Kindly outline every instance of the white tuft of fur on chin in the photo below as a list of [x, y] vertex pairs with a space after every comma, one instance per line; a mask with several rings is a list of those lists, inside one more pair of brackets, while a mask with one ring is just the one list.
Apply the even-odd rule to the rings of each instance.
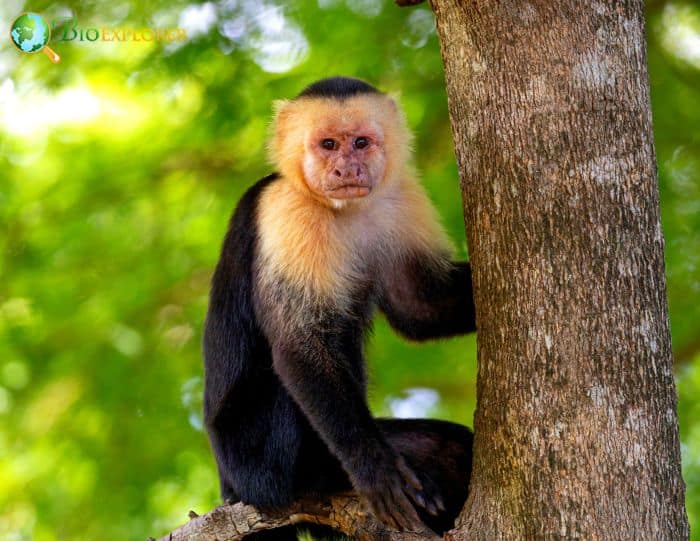
[[334, 208], [339, 210], [344, 208], [347, 206], [348, 200], [346, 199], [340, 199], [330, 198], [331, 203], [333, 207]]

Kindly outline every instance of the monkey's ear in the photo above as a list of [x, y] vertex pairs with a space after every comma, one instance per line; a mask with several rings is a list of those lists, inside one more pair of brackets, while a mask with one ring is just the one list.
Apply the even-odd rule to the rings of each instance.
[[401, 156], [398, 162], [404, 163], [410, 159], [413, 140], [413, 135], [408, 126], [408, 121], [405, 112], [401, 105], [401, 95], [397, 92], [393, 92], [385, 95], [385, 99], [388, 105], [390, 119], [388, 122], [389, 129], [386, 133], [390, 134], [393, 141], [394, 148], [398, 150]]
[[280, 167], [281, 158], [280, 154], [284, 145], [285, 136], [289, 128], [289, 121], [291, 100], [275, 100], [272, 105], [273, 113], [272, 121], [269, 126], [267, 148], [269, 161], [275, 166]]
[[398, 92], [392, 92], [386, 95], [390, 104], [394, 109], [396, 111], [400, 111], [401, 109], [400, 105], [401, 101], [401, 97], [400, 92], [396, 91]]
[[283, 114], [285, 109], [291, 102], [291, 100], [280, 99], [282, 100], [277, 100], [273, 101], [272, 107], [273, 111], [273, 118], [276, 122], [282, 113]]

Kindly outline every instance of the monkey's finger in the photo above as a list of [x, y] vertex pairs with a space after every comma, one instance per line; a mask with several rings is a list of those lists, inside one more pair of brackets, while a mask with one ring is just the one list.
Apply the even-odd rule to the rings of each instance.
[[[438, 492], [433, 493], [435, 494], [431, 494], [431, 501], [434, 505], [436, 507], [436, 511], [438, 511], [443, 512], [446, 510], [444, 502], [442, 497], [440, 493]], [[436, 513], [433, 514], [437, 514], [437, 512]]]
[[438, 515], [437, 505], [426, 495], [422, 492], [409, 492], [409, 495], [414, 502], [419, 506], [427, 511], [430, 515]]
[[379, 520], [389, 528], [394, 530], [401, 531], [402, 529], [401, 525], [397, 522], [393, 516], [386, 511], [378, 516]]
[[417, 475], [415, 473], [408, 465], [405, 460], [400, 456], [397, 461], [397, 467], [400, 473], [403, 478], [410, 486], [419, 491], [423, 489], [423, 486]]
[[416, 515], [412, 517], [401, 515], [402, 523], [402, 530], [412, 532], [420, 532], [426, 529], [426, 527], [420, 518]]
[[391, 522], [396, 524], [395, 528], [399, 531], [404, 530], [406, 525], [405, 520], [400, 511], [400, 498], [397, 498], [397, 494], [390, 488], [382, 497], [382, 503], [383, 507], [391, 517]]
[[411, 531], [420, 531], [425, 527], [422, 521], [419, 517], [414, 507], [409, 499], [405, 494], [401, 494], [396, 500], [394, 507], [393, 505], [394, 516], [402, 525], [403, 529]]
[[440, 494], [436, 494], [434, 498], [436, 504], [439, 510], [440, 511], [445, 513], [446, 509], [443, 498]]
[[425, 508], [428, 513], [434, 516], [438, 514], [438, 510], [437, 509], [436, 504], [431, 501], [428, 501], [423, 507]]
[[375, 517], [389, 528], [399, 531], [402, 529], [400, 524], [395, 518], [392, 510], [396, 508], [394, 504], [392, 496], [393, 496], [390, 483], [383, 492], [376, 491], [372, 491], [362, 494], [365, 505]]
[[414, 525], [410, 519], [399, 512], [395, 511], [394, 515], [394, 519], [398, 522], [398, 531], [414, 531]]
[[439, 494], [433, 494], [426, 498], [428, 503], [425, 507], [428, 512], [433, 515], [437, 515], [441, 512], [445, 512], [445, 507], [442, 498]]
[[423, 474], [421, 477], [424, 489], [420, 493], [420, 497], [426, 504], [421, 504], [419, 500], [415, 500], [417, 504], [426, 509], [430, 514], [437, 515], [439, 511], [443, 512], [446, 510], [440, 489], [429, 476]]
[[439, 493], [435, 492], [430, 492], [426, 490], [421, 494], [426, 502], [426, 505], [423, 506], [430, 514], [435, 516], [439, 514], [439, 510], [442, 506], [442, 511], [444, 511], [444, 505], [441, 497]]
[[395, 521], [393, 516], [388, 511], [387, 507], [385, 503], [381, 498], [379, 500], [372, 502], [370, 506], [372, 512], [379, 521], [383, 523], [390, 528], [397, 530], [401, 529], [399, 524]]
[[434, 505], [431, 499], [431, 495], [427, 491], [414, 488], [413, 486], [406, 483], [404, 486], [404, 491], [413, 502], [418, 506], [427, 510]]

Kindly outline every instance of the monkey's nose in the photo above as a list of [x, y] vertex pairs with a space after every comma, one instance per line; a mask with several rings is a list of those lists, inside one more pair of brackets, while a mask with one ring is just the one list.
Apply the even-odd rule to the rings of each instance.
[[354, 169], [350, 167], [346, 168], [335, 168], [333, 171], [333, 175], [338, 178], [355, 178], [359, 179], [362, 174], [362, 170], [359, 166]]

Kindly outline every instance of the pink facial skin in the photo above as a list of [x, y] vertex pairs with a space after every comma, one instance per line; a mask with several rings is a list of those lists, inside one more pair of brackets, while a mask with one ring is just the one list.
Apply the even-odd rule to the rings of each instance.
[[385, 154], [382, 135], [378, 129], [365, 123], [343, 128], [331, 126], [317, 130], [310, 134], [305, 143], [306, 150], [303, 165], [306, 182], [313, 191], [331, 200], [341, 200], [363, 198], [370, 194], [383, 178], [385, 170]]

